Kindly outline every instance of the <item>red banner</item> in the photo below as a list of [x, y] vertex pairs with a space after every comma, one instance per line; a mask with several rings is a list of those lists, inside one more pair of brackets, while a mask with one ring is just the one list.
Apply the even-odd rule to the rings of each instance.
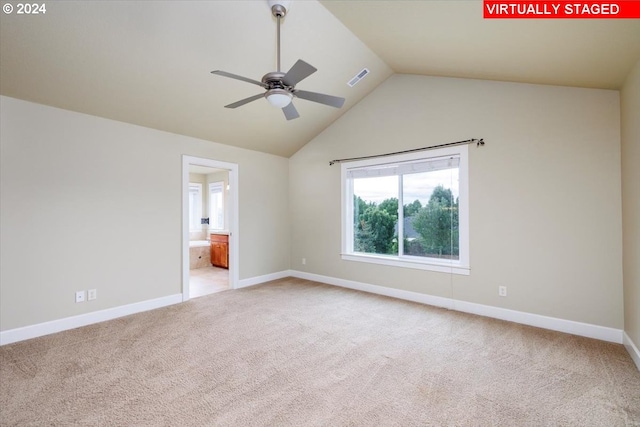
[[483, 0], [484, 19], [636, 19], [640, 18], [640, 0], [634, 0], [573, 2], [569, 1], [509, 1]]

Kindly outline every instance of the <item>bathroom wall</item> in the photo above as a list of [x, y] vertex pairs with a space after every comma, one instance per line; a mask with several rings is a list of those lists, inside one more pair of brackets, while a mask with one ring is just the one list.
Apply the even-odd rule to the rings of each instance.
[[190, 247], [189, 251], [190, 257], [190, 270], [195, 269], [207, 267], [211, 267], [211, 252], [210, 246], [199, 246], [195, 247]]

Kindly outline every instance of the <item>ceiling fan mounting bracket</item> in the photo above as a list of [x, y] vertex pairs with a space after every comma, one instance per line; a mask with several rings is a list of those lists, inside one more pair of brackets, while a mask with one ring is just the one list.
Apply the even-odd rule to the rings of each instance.
[[277, 18], [281, 18], [285, 17], [287, 12], [289, 8], [290, 1], [269, 0], [268, 2], [272, 12], [273, 16]]
[[286, 9], [281, 5], [277, 4], [272, 7], [272, 13], [275, 17], [279, 17], [281, 18], [285, 16], [286, 14]]

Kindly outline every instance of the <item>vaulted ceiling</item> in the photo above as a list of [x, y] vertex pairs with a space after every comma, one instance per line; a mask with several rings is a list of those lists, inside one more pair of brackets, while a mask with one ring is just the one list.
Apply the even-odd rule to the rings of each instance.
[[[0, 94], [8, 96], [235, 146], [289, 157], [394, 73], [405, 73], [611, 89], [618, 89], [640, 56], [640, 20], [484, 20], [480, 0], [464, 1], [294, 1], [282, 24], [282, 67], [284, 72], [301, 58], [319, 70], [298, 84], [296, 88], [345, 97], [345, 107], [338, 109], [298, 99], [293, 100], [301, 117], [287, 122], [282, 112], [260, 99], [236, 109], [227, 109], [223, 106], [262, 92], [259, 86], [210, 74], [217, 69], [259, 80], [265, 74], [276, 69], [276, 22], [265, 0], [247, 1], [84, 1], [47, 2], [46, 14], [28, 16], [3, 13], [0, 19]], [[345, 84], [365, 66], [372, 72], [353, 88]]]

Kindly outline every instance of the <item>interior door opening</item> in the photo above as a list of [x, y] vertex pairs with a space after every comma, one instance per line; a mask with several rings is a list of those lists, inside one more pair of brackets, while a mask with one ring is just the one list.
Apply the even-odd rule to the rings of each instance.
[[183, 156], [182, 186], [183, 190], [183, 237], [182, 242], [183, 250], [182, 277], [183, 301], [193, 298], [235, 288], [237, 281], [237, 165], [210, 159]]

